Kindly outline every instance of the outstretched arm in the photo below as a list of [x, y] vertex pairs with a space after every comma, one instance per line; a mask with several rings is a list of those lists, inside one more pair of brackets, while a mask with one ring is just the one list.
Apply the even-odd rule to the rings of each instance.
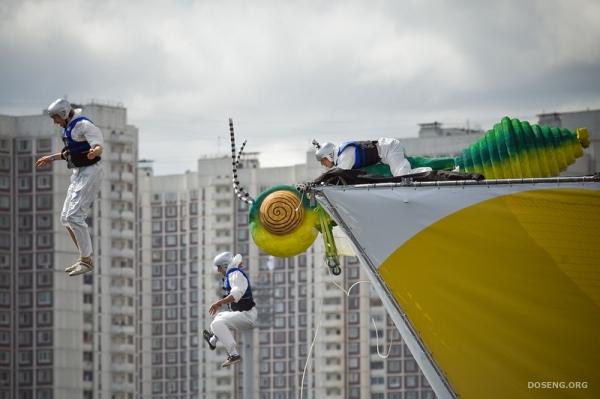
[[52, 154], [43, 156], [36, 161], [36, 167], [39, 168], [43, 167], [53, 161], [56, 160], [62, 159], [61, 153], [55, 153], [57, 154]]

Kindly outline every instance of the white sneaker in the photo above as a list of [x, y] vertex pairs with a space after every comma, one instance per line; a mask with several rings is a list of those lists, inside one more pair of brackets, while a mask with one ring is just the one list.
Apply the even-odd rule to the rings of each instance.
[[241, 361], [241, 357], [238, 353], [237, 355], [229, 355], [226, 361], [222, 363], [221, 367], [225, 368], [230, 366]]
[[67, 267], [64, 269], [65, 273], [69, 274], [70, 273], [74, 270], [76, 269], [80, 262], [81, 261], [78, 261], [72, 265]]
[[75, 276], [93, 271], [94, 267], [92, 263], [88, 263], [81, 261], [80, 261], [74, 266], [76, 266], [69, 274], [69, 276]]

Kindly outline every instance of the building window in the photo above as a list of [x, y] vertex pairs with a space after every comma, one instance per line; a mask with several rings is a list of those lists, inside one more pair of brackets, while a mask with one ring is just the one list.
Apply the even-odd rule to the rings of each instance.
[[52, 326], [53, 314], [51, 311], [38, 311], [36, 317], [38, 326]]
[[52, 349], [41, 349], [37, 351], [37, 360], [38, 364], [52, 364]]
[[33, 306], [32, 305], [32, 296], [31, 292], [23, 292], [19, 293], [18, 298], [19, 307], [24, 308]]
[[[33, 336], [31, 331], [20, 331], [18, 334], [18, 342], [19, 346], [24, 347], [29, 347], [32, 345], [33, 341]], [[0, 322], [2, 318], [2, 316], [1, 318], [3, 312], [0, 312]]]
[[9, 215], [7, 214], [0, 214], [0, 229], [9, 229], [11, 225], [11, 219]]
[[162, 393], [162, 383], [160, 382], [154, 382], [152, 385], [152, 390], [153, 394], [158, 394]]
[[40, 153], [47, 152], [51, 151], [51, 139], [47, 138], [42, 138], [37, 140], [37, 152]]
[[37, 383], [41, 385], [47, 385], [52, 383], [52, 369], [38, 369], [37, 372]]
[[40, 249], [44, 249], [51, 248], [52, 246], [52, 235], [48, 233], [39, 233], [41, 234], [37, 234], [37, 248]]
[[5, 346], [9, 346], [11, 343], [11, 332], [9, 331], [0, 331], [0, 345]]
[[30, 370], [23, 370], [18, 372], [18, 379], [19, 385], [31, 385], [33, 382], [32, 375], [32, 371]]
[[177, 363], [177, 358], [178, 352], [174, 352], [172, 351], [166, 353], [166, 363], [169, 364]]
[[40, 214], [36, 215], [36, 225], [37, 229], [47, 229], [52, 227], [52, 216], [48, 214]]
[[32, 248], [32, 235], [30, 234], [22, 233], [17, 236], [19, 250], [20, 249], [25, 250], [31, 250]]
[[17, 181], [18, 190], [21, 191], [30, 192], [32, 189], [32, 184], [31, 177], [29, 176], [22, 176], [24, 177], [19, 177]]
[[52, 331], [50, 330], [42, 330], [36, 332], [37, 338], [37, 344], [40, 345], [51, 345], [52, 343]]
[[52, 196], [49, 194], [38, 194], [36, 197], [36, 209], [39, 210], [48, 210], [52, 209]]
[[166, 232], [176, 232], [177, 230], [177, 221], [173, 220], [169, 220], [165, 222], [165, 228]]
[[18, 206], [19, 210], [25, 211], [33, 209], [32, 208], [32, 197], [28, 195], [20, 195], [18, 199]]
[[178, 245], [177, 244], [177, 235], [170, 235], [166, 236], [166, 246], [170, 246], [170, 247]]
[[32, 216], [30, 215], [19, 215], [18, 218], [18, 226], [19, 230], [24, 231], [31, 231], [33, 223], [32, 222]]
[[[11, 163], [11, 158], [7, 156], [1, 156], [0, 159], [0, 171], [10, 171]], [[0, 140], [0, 146], [4, 141], [5, 140]], [[0, 147], [0, 151], [2, 150]]]
[[22, 327], [32, 327], [33, 325], [33, 316], [32, 312], [19, 312], [18, 314], [19, 326]]
[[416, 361], [413, 359], [406, 359], [404, 363], [405, 371], [406, 372], [417, 372], [418, 368]]
[[28, 253], [24, 254], [20, 254], [18, 261], [20, 270], [21, 269], [31, 269], [32, 267], [33, 262], [33, 258], [32, 254]]
[[165, 251], [165, 261], [168, 262], [173, 262], [177, 261], [177, 251], [175, 250], [169, 250]]
[[177, 206], [166, 206], [165, 209], [165, 216], [168, 217], [176, 217], [177, 215]]
[[401, 362], [398, 360], [388, 360], [388, 372], [394, 373], [397, 372], [401, 372]]
[[418, 382], [417, 377], [416, 375], [408, 375], [406, 376], [405, 377], [405, 387], [408, 388], [414, 388], [418, 386]]
[[156, 236], [152, 236], [152, 247], [154, 248], [158, 248], [162, 247], [162, 236], [158, 236], [154, 235]]
[[33, 358], [33, 352], [30, 350], [20, 350], [18, 353], [18, 359], [19, 365], [24, 366], [29, 366], [32, 364]]
[[50, 291], [39, 291], [37, 294], [37, 305], [40, 306], [48, 306], [52, 305], [52, 292]]
[[86, 381], [93, 381], [93, 373], [94, 372], [85, 370], [84, 372], [83, 370], [83, 380]]
[[41, 175], [37, 175], [36, 178], [36, 186], [38, 190], [44, 190], [51, 189], [52, 187], [52, 176], [48, 174], [45, 174]]
[[401, 388], [401, 386], [402, 378], [399, 376], [388, 376], [388, 388], [393, 389]]
[[86, 304], [92, 304], [93, 302], [93, 295], [90, 293], [84, 293], [83, 296], [83, 303]]
[[39, 253], [36, 255], [37, 261], [37, 265], [38, 269], [52, 269], [53, 263], [53, 258], [52, 253], [46, 253], [48, 252], [44, 253]]
[[5, 195], [0, 195], [0, 209], [8, 210], [10, 207], [10, 200], [9, 196]]

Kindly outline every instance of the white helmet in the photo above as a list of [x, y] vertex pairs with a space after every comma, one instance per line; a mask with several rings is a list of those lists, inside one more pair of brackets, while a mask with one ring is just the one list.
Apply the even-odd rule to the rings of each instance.
[[316, 158], [319, 163], [322, 159], [326, 158], [333, 162], [335, 148], [337, 147], [332, 143], [330, 142], [325, 142], [316, 152]]
[[232, 253], [227, 251], [221, 253], [215, 257], [213, 263], [216, 268], [221, 267], [226, 269], [230, 266], [237, 267], [241, 265], [242, 261], [242, 255], [237, 253], [234, 257]]
[[62, 118], [67, 119], [72, 109], [71, 104], [67, 100], [59, 98], [51, 104], [49, 106], [47, 111], [50, 117], [57, 115]]
[[233, 254], [230, 252], [222, 252], [215, 257], [213, 263], [215, 267], [222, 267], [226, 269], [231, 263], [233, 258]]

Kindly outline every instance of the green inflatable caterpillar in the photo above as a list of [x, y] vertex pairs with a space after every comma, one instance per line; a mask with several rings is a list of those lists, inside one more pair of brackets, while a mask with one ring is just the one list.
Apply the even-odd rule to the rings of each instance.
[[[567, 129], [547, 126], [531, 125], [527, 122], [505, 117], [494, 128], [486, 132], [484, 136], [468, 147], [458, 157], [432, 158], [416, 156], [408, 157], [412, 167], [428, 166], [435, 170], [458, 168], [462, 172], [483, 174], [488, 179], [543, 177], [556, 176], [583, 154], [583, 148], [590, 146], [588, 129], [580, 128], [574, 133]], [[265, 191], [253, 200], [240, 188], [235, 168], [239, 157], [235, 158], [235, 150], [232, 121], [230, 125], [232, 140], [232, 154], [234, 177], [234, 186], [240, 199], [252, 205], [249, 214], [249, 226], [254, 241], [261, 250], [271, 255], [282, 257], [294, 256], [307, 250], [321, 232], [324, 238], [327, 261], [335, 274], [339, 273], [335, 243], [332, 236], [332, 223], [328, 214], [317, 204], [312, 205], [307, 198], [292, 186], [276, 186]], [[374, 174], [390, 175], [388, 165], [379, 164], [370, 166]]]
[[461, 155], [455, 158], [455, 164], [459, 166], [459, 170], [469, 173], [481, 173], [488, 179], [543, 177], [556, 176], [583, 154], [583, 148], [587, 148], [590, 144], [588, 131], [584, 128], [580, 128], [574, 133], [564, 128], [545, 126], [531, 125], [526, 121], [504, 117], [494, 128], [486, 132], [482, 138], [462, 151]]

